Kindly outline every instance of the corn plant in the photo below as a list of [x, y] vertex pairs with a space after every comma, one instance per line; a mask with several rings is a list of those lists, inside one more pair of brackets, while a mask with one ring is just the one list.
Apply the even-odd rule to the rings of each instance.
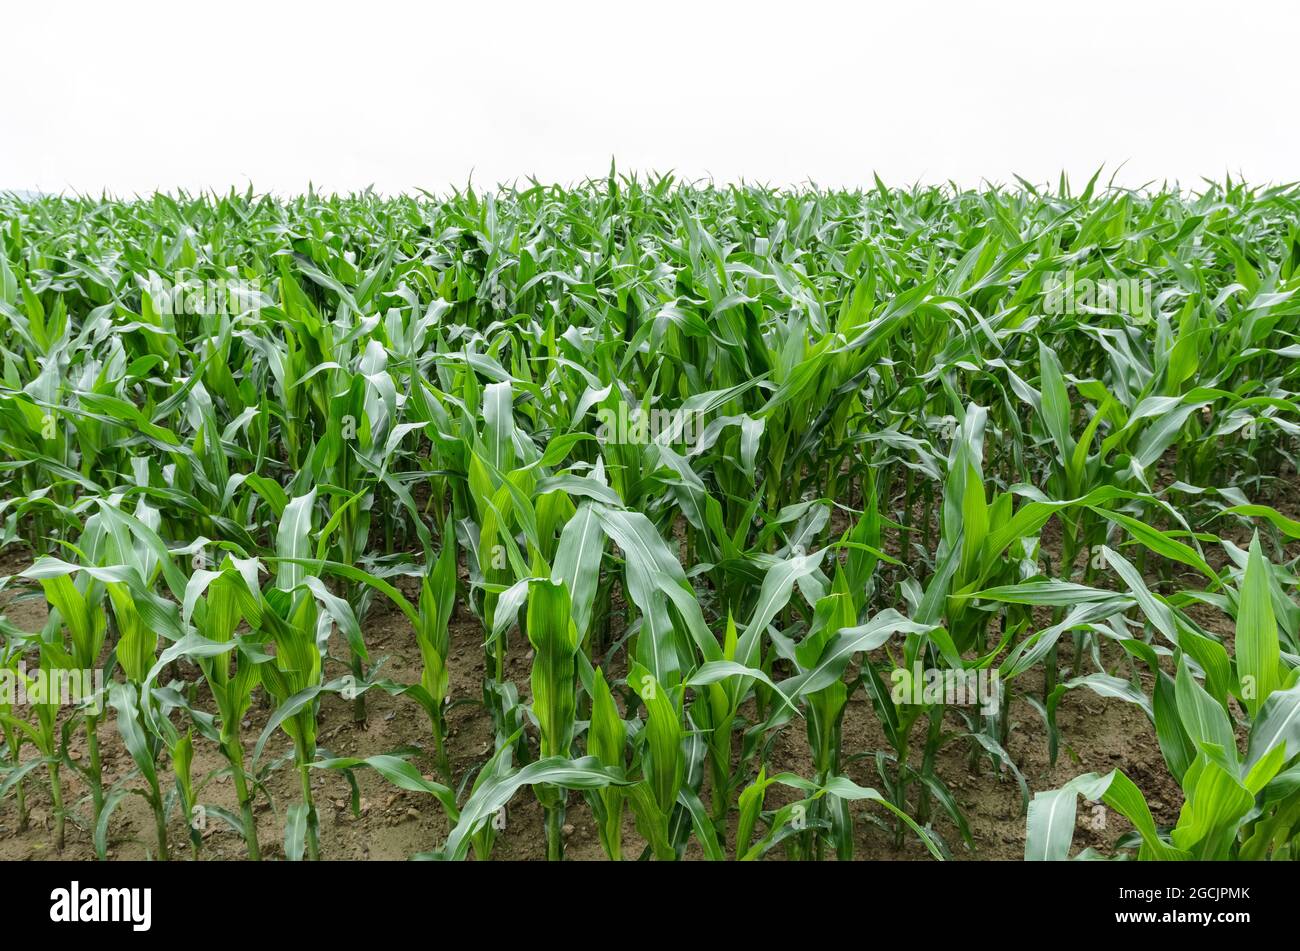
[[[1180, 647], [1172, 689], [1158, 690], [1152, 720], [1167, 765], [1184, 790], [1185, 799], [1177, 824], [1164, 835], [1156, 826], [1140, 790], [1121, 770], [1078, 777], [1062, 789], [1036, 795], [1030, 811], [1025, 858], [1065, 858], [1071, 843], [1077, 795], [1107, 803], [1135, 825], [1139, 859], [1223, 860], [1291, 857], [1297, 815], [1291, 782], [1284, 777], [1284, 768], [1298, 750], [1294, 724], [1300, 698], [1298, 669], [1282, 658], [1274, 609], [1275, 580], [1257, 536], [1252, 542], [1235, 596], [1236, 630], [1234, 664], [1221, 648], [1191, 647], [1198, 635], [1163, 601], [1149, 593], [1121, 557], [1107, 550], [1107, 556], [1127, 577], [1144, 612], [1150, 612], [1153, 624]], [[1249, 730], [1246, 754], [1239, 751], [1230, 696], [1240, 702]], [[1204, 684], [1193, 672], [1194, 666], [1203, 670]], [[1160, 684], [1169, 684], [1169, 675], [1159, 672]]]
[[253, 692], [260, 682], [260, 665], [264, 657], [256, 642], [236, 632], [242, 621], [247, 621], [251, 633], [262, 630], [261, 600], [258, 588], [256, 566], [250, 561], [228, 558], [218, 571], [200, 570], [193, 575], [186, 591], [185, 609], [192, 614], [197, 636], [190, 647], [182, 641], [169, 650], [181, 656], [192, 656], [199, 665], [216, 705], [219, 723], [218, 743], [229, 767], [239, 806], [241, 827], [250, 861], [260, 860], [261, 854], [253, 808], [253, 791], [245, 765], [244, 745], [240, 733], [242, 720], [252, 704]]

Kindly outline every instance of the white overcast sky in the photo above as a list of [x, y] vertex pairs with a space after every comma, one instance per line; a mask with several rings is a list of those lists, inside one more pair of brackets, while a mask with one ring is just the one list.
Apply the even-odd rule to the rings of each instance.
[[869, 185], [874, 171], [889, 183], [1054, 180], [1062, 169], [1080, 183], [1103, 164], [1125, 184], [1180, 180], [1188, 188], [1228, 172], [1261, 183], [1300, 179], [1300, 124], [1295, 117], [1300, 6], [1293, 2], [1151, 2], [1147, 0], [850, 3], [809, 0], [603, 2], [466, 0], [450, 3], [357, 2], [81, 3], [42, 0], [6, 4], [0, 16], [0, 189], [131, 193], [253, 185], [261, 191], [378, 189], [387, 192], [514, 180], [572, 181], [606, 172], [613, 156], [621, 170], [675, 170], [680, 176], [790, 184]]

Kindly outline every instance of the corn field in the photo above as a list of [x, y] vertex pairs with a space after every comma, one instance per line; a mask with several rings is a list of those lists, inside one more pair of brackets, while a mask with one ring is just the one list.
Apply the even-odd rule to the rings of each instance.
[[1296, 458], [1300, 419], [1300, 188], [1206, 182], [1200, 191], [1051, 187], [830, 190], [708, 185], [612, 174], [576, 187], [532, 185], [414, 197], [242, 194], [106, 199], [0, 195], [0, 835], [37, 857], [309, 860], [360, 856], [398, 826], [403, 859], [1029, 859], [1252, 860], [1300, 858], [1300, 485]]

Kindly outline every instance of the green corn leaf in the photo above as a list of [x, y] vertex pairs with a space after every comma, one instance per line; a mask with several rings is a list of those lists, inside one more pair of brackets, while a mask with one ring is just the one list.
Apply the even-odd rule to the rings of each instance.
[[578, 648], [578, 634], [571, 617], [569, 594], [564, 585], [545, 580], [533, 580], [528, 586], [527, 634], [535, 652], [531, 676], [534, 713], [540, 725], [542, 757], [567, 757], [573, 732], [576, 707], [576, 679], [574, 656]]
[[1239, 594], [1236, 633], [1237, 669], [1241, 683], [1243, 700], [1252, 717], [1256, 716], [1264, 703], [1279, 686], [1280, 654], [1277, 625], [1273, 609], [1269, 566], [1263, 555], [1256, 534], [1250, 545], [1248, 562]]

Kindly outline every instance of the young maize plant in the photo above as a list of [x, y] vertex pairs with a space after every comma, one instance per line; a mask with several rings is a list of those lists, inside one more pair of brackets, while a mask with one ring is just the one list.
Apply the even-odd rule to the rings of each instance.
[[[568, 592], [564, 585], [544, 579], [528, 583], [527, 636], [535, 651], [530, 680], [532, 691], [532, 712], [538, 723], [540, 738], [539, 751], [543, 759], [568, 758], [575, 725], [577, 683], [574, 657], [578, 649], [578, 634], [571, 617], [571, 604]], [[563, 831], [565, 812], [564, 792], [540, 785], [536, 792], [546, 812], [547, 859], [560, 860], [563, 855]]]
[[[321, 654], [318, 643], [320, 615], [313, 595], [302, 587], [287, 590], [277, 587], [263, 593], [262, 620], [275, 648], [274, 660], [262, 665], [261, 680], [275, 700], [277, 709], [267, 728], [281, 727], [294, 743], [294, 761], [300, 776], [301, 801], [293, 805], [288, 814], [285, 831], [285, 854], [292, 859], [301, 858], [305, 848], [307, 857], [313, 861], [319, 859], [319, 826], [311, 784], [311, 768], [317, 754], [317, 698], [323, 686]], [[265, 731], [254, 749], [253, 764], [257, 763], [266, 735]]]
[[420, 702], [429, 718], [435, 747], [438, 769], [448, 783], [453, 782], [452, 767], [447, 751], [446, 705], [449, 698], [450, 621], [457, 589], [455, 539], [448, 526], [443, 532], [443, 548], [434, 566], [426, 571], [422, 584], [419, 605], [419, 623], [415, 625], [415, 633], [421, 654], [423, 667], [419, 686], [408, 688], [407, 692]]
[[[1300, 377], [1300, 234], [1297, 187], [1209, 181], [1197, 192], [1084, 185], [833, 190], [701, 185], [611, 174], [574, 188], [541, 185], [416, 196], [160, 195], [128, 201], [0, 195], [0, 568], [0, 687], [0, 811], [25, 842], [50, 832], [64, 854], [116, 855], [129, 826], [120, 804], [140, 795], [155, 820], [146, 855], [177, 858], [175, 818], [186, 820], [190, 858], [271, 854], [267, 818], [281, 823], [286, 858], [318, 858], [374, 828], [361, 783], [385, 782], [437, 817], [410, 851], [427, 858], [759, 859], [779, 849], [794, 859], [1021, 854], [1058, 859], [1071, 855], [1080, 793], [1121, 814], [1135, 831], [1082, 845], [1081, 854], [1185, 859], [1295, 858], [1297, 741]], [[1167, 767], [1183, 802], [1145, 801], [1133, 781]], [[342, 824], [316, 800], [346, 780], [354, 818]], [[1074, 783], [1043, 790], [1062, 750], [1084, 760]], [[1093, 749], [1115, 717], [1135, 714], [1124, 750]], [[90, 673], [97, 686], [63, 695], [46, 687]], [[973, 703], [950, 697], [952, 684], [990, 688]]]
[[[66, 651], [61, 668], [72, 671], [89, 670], [97, 666], [107, 630], [107, 620], [103, 605], [104, 585], [87, 573], [78, 578], [85, 590], [80, 590], [69, 574], [60, 573], [41, 578], [40, 583], [52, 611], [51, 616], [53, 622], [61, 621], [68, 634], [67, 640], [60, 639], [60, 649]], [[93, 803], [92, 823], [98, 823], [104, 804], [104, 797], [98, 738], [99, 716], [102, 709], [102, 698], [95, 698], [83, 713], [88, 755], [87, 772]], [[52, 783], [58, 784], [57, 776], [52, 776]]]
[[[53, 819], [53, 837], [55, 850], [61, 852], [65, 846], [66, 814], [60, 772], [67, 745], [58, 722], [60, 707], [58, 691], [50, 689], [51, 677], [65, 677], [75, 670], [66, 652], [58, 645], [42, 638], [37, 650], [42, 679], [19, 674], [37, 718], [36, 728], [32, 729], [22, 722], [41, 757], [31, 762], [45, 765], [48, 774], [50, 802]], [[15, 770], [15, 776], [21, 778], [22, 767]]]
[[285, 827], [285, 854], [291, 858], [301, 858], [305, 849], [309, 861], [319, 859], [319, 820], [312, 791], [311, 767], [317, 756], [317, 718], [320, 694], [324, 688], [322, 646], [334, 619], [317, 605], [318, 597], [337, 615], [356, 624], [346, 603], [328, 592], [320, 578], [309, 575], [297, 561], [306, 552], [316, 494], [314, 490], [292, 499], [285, 505], [277, 534], [278, 565], [274, 583], [260, 593], [262, 627], [274, 648], [274, 657], [260, 665], [260, 680], [275, 700], [276, 711], [256, 744], [253, 760], [255, 764], [270, 733], [279, 726], [294, 743], [294, 763], [299, 773], [301, 800], [290, 808]]
[[[1186, 796], [1177, 822], [1165, 838], [1157, 828], [1141, 791], [1121, 770], [1081, 776], [1060, 789], [1036, 794], [1030, 808], [1026, 844], [1026, 859], [1066, 858], [1072, 842], [1077, 796], [1104, 802], [1133, 822], [1138, 859], [1227, 860], [1293, 857], [1300, 816], [1300, 802], [1288, 763], [1300, 749], [1300, 667], [1283, 658], [1273, 604], [1278, 593], [1273, 571], [1256, 538], [1252, 541], [1235, 598], [1235, 657], [1230, 660], [1219, 645], [1216, 652], [1189, 646], [1199, 635], [1169, 605], [1141, 587], [1141, 578], [1133, 578], [1142, 610], [1150, 612], [1150, 622], [1174, 644], [1178, 664], [1171, 688], [1158, 689], [1152, 715], [1166, 764]], [[1248, 737], [1245, 756], [1239, 749], [1232, 698], [1244, 713]], [[1203, 670], [1204, 684], [1193, 674], [1194, 657], [1214, 659]], [[1107, 558], [1131, 568], [1107, 548]], [[1167, 684], [1171, 677], [1160, 671], [1161, 682]]]
[[[591, 716], [586, 745], [588, 754], [608, 770], [616, 774], [624, 771], [626, 767], [627, 728], [602, 671], [597, 667], [592, 674], [591, 697]], [[619, 786], [612, 784], [594, 789], [587, 796], [598, 825], [598, 833], [602, 848], [611, 861], [622, 861], [622, 827], [626, 804], [623, 791]]]
[[219, 724], [217, 742], [229, 768], [236, 793], [242, 831], [250, 861], [260, 861], [261, 853], [253, 807], [254, 789], [245, 765], [241, 725], [252, 704], [254, 691], [260, 682], [260, 666], [266, 659], [254, 640], [237, 632], [241, 622], [246, 621], [252, 633], [262, 630], [261, 603], [256, 564], [251, 561], [227, 557], [218, 571], [195, 570], [186, 589], [185, 609], [192, 619], [197, 633], [168, 649], [178, 655], [193, 658], [201, 670], [216, 707]]
[[[26, 793], [23, 783], [21, 755], [25, 732], [15, 716], [18, 680], [22, 655], [20, 644], [23, 632], [11, 623], [0, 613], [0, 635], [4, 636], [0, 648], [0, 676], [5, 677], [5, 688], [0, 695], [0, 745], [3, 749], [4, 760], [0, 767], [0, 799], [12, 789], [14, 793], [18, 832], [26, 832], [29, 822]], [[0, 585], [0, 592], [8, 582], [6, 578]]]

